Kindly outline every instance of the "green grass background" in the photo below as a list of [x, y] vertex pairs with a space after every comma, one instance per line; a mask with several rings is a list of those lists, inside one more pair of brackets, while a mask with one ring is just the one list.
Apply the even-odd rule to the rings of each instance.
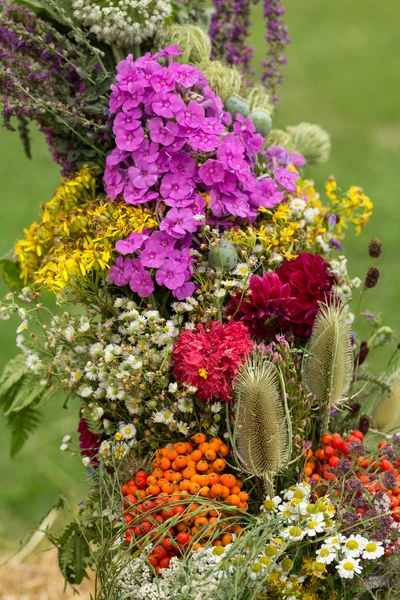
[[[332, 134], [333, 152], [329, 164], [314, 168], [308, 174], [320, 185], [333, 172], [343, 188], [354, 184], [362, 186], [375, 203], [374, 217], [360, 237], [348, 236], [345, 245], [351, 275], [363, 277], [368, 266], [367, 245], [370, 237], [377, 236], [384, 241], [384, 251], [379, 263], [382, 273], [379, 287], [369, 293], [364, 306], [373, 311], [384, 313], [386, 321], [399, 333], [400, 273], [398, 260], [400, 247], [399, 174], [400, 136], [399, 98], [400, 94], [400, 55], [398, 51], [398, 24], [400, 17], [400, 4], [391, 0], [334, 0], [286, 0], [287, 16], [292, 42], [287, 51], [288, 65], [285, 69], [285, 82], [279, 92], [280, 102], [275, 124], [282, 127], [304, 121], [320, 123]], [[78, 410], [62, 410], [62, 398], [57, 398], [45, 409], [43, 425], [14, 461], [8, 458], [8, 432], [0, 421], [0, 437], [2, 444], [0, 458], [0, 544], [8, 548], [15, 547], [17, 540], [34, 526], [60, 493], [66, 493], [73, 505], [85, 496], [85, 473], [78, 458], [74, 459], [59, 452], [60, 438], [76, 429]], [[5, 253], [36, 216], [40, 202], [49, 200], [58, 180], [58, 170], [52, 162], [42, 137], [36, 132], [33, 136], [33, 161], [25, 158], [17, 135], [4, 130], [0, 130], [0, 184], [2, 206], [0, 224], [0, 254]], [[17, 322], [1, 323], [0, 366], [16, 353], [14, 342]], [[261, 7], [255, 7], [253, 41], [255, 48], [255, 63], [259, 64], [265, 52], [264, 34]], [[380, 371], [385, 365], [391, 350], [384, 349], [371, 359], [373, 368]], [[4, 285], [0, 284], [1, 295], [6, 292]]]

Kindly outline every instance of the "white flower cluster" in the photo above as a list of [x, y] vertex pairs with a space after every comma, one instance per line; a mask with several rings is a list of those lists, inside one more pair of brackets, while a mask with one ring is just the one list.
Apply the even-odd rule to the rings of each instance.
[[138, 44], [155, 35], [157, 31], [163, 27], [164, 22], [172, 13], [172, 0], [105, 0], [101, 2], [94, 0], [73, 0], [74, 17], [100, 40], [119, 46], [128, 46]]

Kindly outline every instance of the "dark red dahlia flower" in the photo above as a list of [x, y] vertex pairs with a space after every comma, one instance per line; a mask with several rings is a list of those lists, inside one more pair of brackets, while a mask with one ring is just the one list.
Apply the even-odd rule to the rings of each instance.
[[294, 260], [285, 262], [276, 272], [281, 280], [281, 281], [290, 285], [291, 295], [295, 297], [296, 301], [294, 310], [291, 316], [291, 327], [294, 334], [298, 336], [305, 337], [310, 335], [318, 309], [318, 302], [325, 302], [329, 299], [330, 293], [332, 287], [333, 279], [328, 270], [327, 265], [322, 257], [306, 253], [302, 253]]
[[174, 368], [173, 373], [180, 382], [197, 387], [197, 397], [201, 400], [210, 401], [213, 397], [228, 402], [231, 397], [233, 380], [237, 372], [253, 349], [253, 344], [246, 326], [240, 322], [232, 322], [224, 324], [219, 321], [212, 321], [206, 325], [199, 323], [194, 330], [186, 330], [180, 334], [178, 341], [174, 347], [173, 356]]
[[290, 324], [291, 315], [294, 309], [294, 305], [295, 301], [291, 294], [290, 287], [288, 284], [282, 282], [276, 273], [264, 273], [262, 277], [254, 275], [250, 278], [249, 287], [252, 295], [242, 298], [241, 292], [232, 298], [227, 310], [227, 314], [232, 316], [236, 320], [240, 320], [246, 324], [251, 334], [258, 339], [263, 339], [272, 338], [275, 334], [288, 329]]
[[82, 418], [79, 422], [78, 428], [79, 436], [80, 448], [81, 454], [88, 457], [92, 459], [97, 453], [98, 448], [100, 444], [100, 439], [99, 435], [91, 432], [88, 427], [86, 421]]

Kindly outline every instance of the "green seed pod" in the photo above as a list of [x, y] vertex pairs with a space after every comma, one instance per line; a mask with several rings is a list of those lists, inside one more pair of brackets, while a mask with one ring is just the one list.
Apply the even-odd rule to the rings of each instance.
[[280, 146], [285, 148], [289, 152], [295, 151], [295, 147], [288, 133], [282, 130], [278, 129], [272, 129], [265, 141], [264, 145], [265, 147], [274, 146]]
[[297, 152], [301, 154], [306, 159], [309, 164], [319, 164], [326, 163], [329, 159], [331, 148], [331, 142], [329, 134], [318, 125], [304, 122], [296, 126], [288, 128], [288, 132]]
[[211, 51], [211, 41], [208, 35], [201, 28], [194, 25], [185, 24], [185, 25], [174, 24], [159, 33], [158, 38], [158, 43], [163, 46], [174, 45], [179, 45], [180, 49], [184, 54], [173, 59], [181, 63], [198, 64], [210, 57]]
[[217, 96], [220, 96], [223, 102], [231, 96], [237, 95], [241, 87], [242, 80], [239, 71], [218, 61], [213, 61], [207, 60], [200, 63], [199, 67], [207, 79], [211, 88]]
[[262, 110], [270, 115], [274, 112], [274, 106], [271, 99], [263, 85], [259, 84], [255, 84], [252, 88], [249, 88], [246, 98], [250, 105], [251, 112]]
[[248, 102], [240, 97], [236, 95], [232, 95], [226, 100], [224, 105], [225, 109], [231, 114], [234, 119], [238, 113], [246, 117], [250, 114], [250, 107]]
[[208, 261], [211, 267], [219, 271], [224, 272], [228, 272], [232, 270], [237, 265], [238, 259], [238, 255], [236, 250], [232, 243], [227, 240], [222, 239], [215, 248], [210, 249], [208, 256]]
[[269, 114], [264, 111], [258, 110], [253, 112], [249, 115], [252, 120], [257, 132], [261, 134], [264, 138], [268, 136], [272, 128], [272, 120]]

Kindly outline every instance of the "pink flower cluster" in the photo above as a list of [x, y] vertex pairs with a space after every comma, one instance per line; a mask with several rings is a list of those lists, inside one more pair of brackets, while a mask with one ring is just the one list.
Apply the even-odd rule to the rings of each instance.
[[179, 300], [193, 294], [194, 285], [190, 280], [193, 270], [190, 249], [193, 245], [193, 235], [206, 217], [206, 201], [199, 191], [210, 195], [209, 215], [215, 225], [215, 220], [256, 219], [258, 204], [254, 199], [258, 183], [252, 169], [262, 145], [262, 137], [256, 133], [252, 121], [239, 116], [231, 134], [226, 127], [231, 123], [231, 116], [224, 111], [221, 99], [213, 93], [202, 73], [196, 67], [172, 62], [172, 57], [179, 54], [178, 47], [170, 47], [154, 55], [148, 54], [134, 61], [131, 55], [118, 64], [116, 80], [110, 99], [110, 113], [114, 114], [113, 129], [116, 147], [107, 158], [104, 179], [106, 191], [112, 201], [121, 195], [128, 204], [142, 204], [158, 217], [159, 231], [135, 233], [117, 243], [117, 250], [124, 255], [134, 254], [135, 258], [119, 257], [109, 273], [116, 285], [130, 285], [131, 289], [145, 298], [155, 290], [154, 278], [157, 284], [168, 287]]

